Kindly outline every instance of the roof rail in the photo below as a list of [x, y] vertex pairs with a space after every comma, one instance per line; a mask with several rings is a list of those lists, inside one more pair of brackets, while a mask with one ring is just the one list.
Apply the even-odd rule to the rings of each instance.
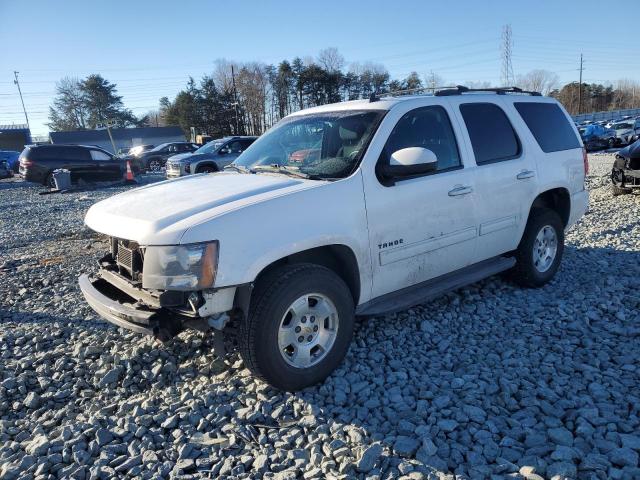
[[523, 90], [515, 86], [511, 87], [483, 88], [469, 88], [461, 85], [455, 86], [457, 87], [436, 91], [435, 96], [444, 96], [459, 95], [470, 92], [492, 92], [501, 95], [509, 93], [524, 94], [524, 95], [541, 96], [540, 92], [529, 91]]
[[423, 92], [426, 94], [435, 94], [438, 90], [447, 89], [452, 89], [457, 87], [449, 86], [436, 86], [434, 87], [421, 87], [409, 89], [405, 89], [395, 90], [387, 92], [373, 92], [370, 96], [369, 101], [374, 102], [379, 100], [383, 97], [391, 97], [407, 95], [416, 94]]

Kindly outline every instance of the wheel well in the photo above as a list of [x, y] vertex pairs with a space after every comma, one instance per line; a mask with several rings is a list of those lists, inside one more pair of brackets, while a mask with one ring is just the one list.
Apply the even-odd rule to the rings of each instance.
[[568, 190], [564, 188], [556, 188], [544, 192], [538, 195], [534, 200], [532, 204], [531, 209], [544, 207], [549, 208], [558, 213], [565, 227], [568, 223], [569, 219], [571, 206], [570, 203], [570, 196]]
[[217, 172], [218, 168], [217, 165], [213, 162], [207, 162], [205, 163], [200, 163], [197, 165], [195, 173], [202, 169], [204, 167], [213, 167]]
[[355, 255], [351, 249], [344, 245], [337, 244], [314, 248], [293, 254], [278, 260], [265, 267], [256, 278], [256, 283], [263, 277], [279, 267], [287, 264], [304, 263], [310, 263], [326, 267], [341, 277], [343, 281], [347, 284], [354, 299], [354, 304], [358, 304], [360, 293], [360, 277], [358, 264]]

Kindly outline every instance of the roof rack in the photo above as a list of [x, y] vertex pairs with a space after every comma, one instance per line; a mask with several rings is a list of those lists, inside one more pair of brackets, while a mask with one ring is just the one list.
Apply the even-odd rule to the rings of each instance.
[[475, 92], [492, 92], [501, 95], [509, 93], [537, 96], [542, 96], [539, 92], [523, 90], [517, 87], [475, 88], [471, 88], [460, 85], [455, 86], [421, 87], [417, 88], [398, 90], [387, 92], [373, 92], [368, 100], [371, 102], [379, 101], [382, 97], [394, 97], [408, 95], [413, 95], [423, 93], [438, 96], [443, 96], [460, 95], [464, 93]]
[[434, 93], [437, 96], [444, 96], [459, 95], [470, 92], [492, 92], [501, 95], [512, 93], [536, 96], [541, 96], [541, 93], [532, 91], [526, 91], [514, 86], [512, 87], [483, 88], [469, 88], [461, 85], [455, 86], [457, 87], [440, 90]]
[[454, 86], [437, 86], [435, 87], [421, 87], [409, 89], [405, 89], [395, 90], [387, 92], [374, 92], [370, 95], [369, 102], [375, 102], [379, 100], [383, 97], [392, 97], [408, 95], [417, 94], [424, 92], [424, 94], [429, 94], [434, 95], [438, 90], [458, 88]]

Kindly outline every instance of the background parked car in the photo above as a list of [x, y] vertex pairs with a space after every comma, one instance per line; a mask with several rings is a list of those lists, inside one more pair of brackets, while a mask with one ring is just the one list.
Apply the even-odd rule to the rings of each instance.
[[211, 141], [194, 152], [190, 153], [175, 155], [169, 158], [166, 165], [166, 176], [170, 178], [182, 176], [194, 173], [202, 173], [219, 171], [232, 162], [258, 138], [254, 136], [233, 136]]
[[578, 128], [585, 147], [587, 151], [591, 151], [603, 148], [613, 148], [618, 142], [615, 130], [603, 127], [601, 125], [593, 124]]
[[6, 160], [0, 160], [0, 179], [7, 178], [13, 177], [13, 173]]
[[627, 145], [632, 142], [632, 139], [635, 133], [633, 121], [625, 121], [618, 123], [614, 124], [611, 128], [616, 132], [617, 142], [618, 145]]
[[173, 142], [161, 144], [149, 150], [143, 152], [137, 156], [138, 162], [141, 168], [148, 171], [158, 171], [165, 166], [165, 164], [168, 158], [174, 155], [182, 153], [190, 153], [195, 151], [200, 147], [197, 144], [188, 142]]
[[125, 162], [106, 151], [97, 147], [73, 145], [39, 145], [35, 146], [27, 146], [20, 155], [20, 173], [27, 181], [34, 182], [53, 187], [54, 183], [52, 174], [53, 170], [61, 168], [68, 169], [71, 173], [71, 182], [76, 182], [80, 179], [87, 181], [105, 181], [122, 179], [125, 166]]
[[13, 172], [18, 173], [19, 167], [19, 160], [20, 152], [16, 151], [6, 150], [0, 150], [0, 161], [6, 161], [9, 167]]

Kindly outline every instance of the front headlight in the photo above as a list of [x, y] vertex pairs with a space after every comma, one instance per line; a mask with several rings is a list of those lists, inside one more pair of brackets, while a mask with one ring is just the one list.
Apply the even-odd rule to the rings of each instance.
[[218, 240], [213, 242], [171, 246], [150, 246], [146, 248], [144, 255], [142, 287], [146, 289], [156, 290], [171, 290], [186, 291], [199, 290], [213, 287], [217, 270], [218, 258]]

